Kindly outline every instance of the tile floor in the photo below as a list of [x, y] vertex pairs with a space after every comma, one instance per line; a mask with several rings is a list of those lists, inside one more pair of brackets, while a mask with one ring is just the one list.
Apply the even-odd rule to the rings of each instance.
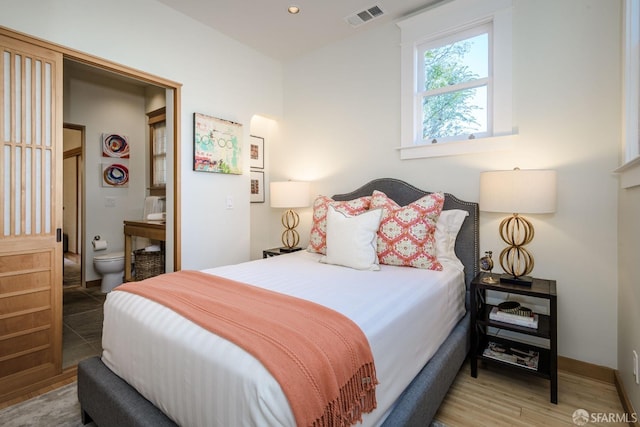
[[103, 304], [106, 296], [101, 293], [100, 287], [84, 288], [80, 286], [65, 286], [63, 290], [63, 368], [76, 365], [79, 361], [91, 356], [101, 354], [102, 348], [101, 344], [103, 320]]

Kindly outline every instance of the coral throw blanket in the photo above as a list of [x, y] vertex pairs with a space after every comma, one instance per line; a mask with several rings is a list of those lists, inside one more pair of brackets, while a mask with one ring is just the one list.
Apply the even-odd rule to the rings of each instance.
[[372, 411], [376, 407], [375, 388], [377, 382], [373, 359], [367, 339], [356, 324], [341, 314], [315, 303], [197, 271], [180, 271], [159, 276], [139, 282], [125, 283], [116, 290], [131, 292], [162, 304], [208, 330], [236, 344], [258, 359], [279, 383], [288, 400], [298, 426], [347, 426], [361, 420], [362, 414]]

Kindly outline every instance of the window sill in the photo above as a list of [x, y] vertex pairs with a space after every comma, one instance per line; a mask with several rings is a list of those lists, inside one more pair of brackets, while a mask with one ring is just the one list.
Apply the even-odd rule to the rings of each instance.
[[432, 144], [428, 144], [398, 147], [401, 160], [415, 159], [420, 158], [438, 157], [468, 154], [509, 150], [513, 148], [517, 140], [517, 134], [504, 135], [468, 140], [456, 141]]
[[614, 173], [618, 174], [620, 178], [620, 186], [625, 189], [633, 187], [640, 185], [640, 156], [639, 156], [627, 162], [615, 170], [614, 169]]

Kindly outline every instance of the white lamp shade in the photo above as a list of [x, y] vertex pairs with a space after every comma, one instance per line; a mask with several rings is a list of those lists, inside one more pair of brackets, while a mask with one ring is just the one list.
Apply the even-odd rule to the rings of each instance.
[[310, 204], [310, 187], [309, 182], [289, 181], [285, 181], [281, 182], [270, 182], [270, 206], [274, 208], [295, 208], [308, 207]]
[[515, 170], [481, 172], [480, 177], [480, 197], [479, 206], [482, 211], [494, 212], [532, 214], [553, 213], [556, 209], [557, 192], [556, 187], [556, 170], [527, 170], [513, 169]]

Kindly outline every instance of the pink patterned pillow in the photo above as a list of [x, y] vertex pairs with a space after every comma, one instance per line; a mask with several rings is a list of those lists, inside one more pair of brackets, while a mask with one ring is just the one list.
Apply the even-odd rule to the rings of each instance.
[[322, 254], [326, 254], [326, 230], [328, 207], [333, 206], [336, 211], [347, 215], [354, 216], [364, 212], [369, 209], [371, 198], [370, 196], [363, 197], [348, 201], [336, 201], [326, 196], [318, 196], [313, 203], [313, 214], [309, 245], [307, 249], [310, 252], [314, 252]]
[[423, 197], [407, 206], [401, 207], [384, 193], [376, 190], [372, 195], [371, 209], [382, 208], [383, 212], [382, 218], [378, 232], [377, 245], [377, 252], [380, 264], [406, 266], [441, 271], [443, 266], [437, 261], [436, 250], [436, 244], [434, 236], [436, 225], [444, 203], [444, 195], [440, 193], [433, 193]]

